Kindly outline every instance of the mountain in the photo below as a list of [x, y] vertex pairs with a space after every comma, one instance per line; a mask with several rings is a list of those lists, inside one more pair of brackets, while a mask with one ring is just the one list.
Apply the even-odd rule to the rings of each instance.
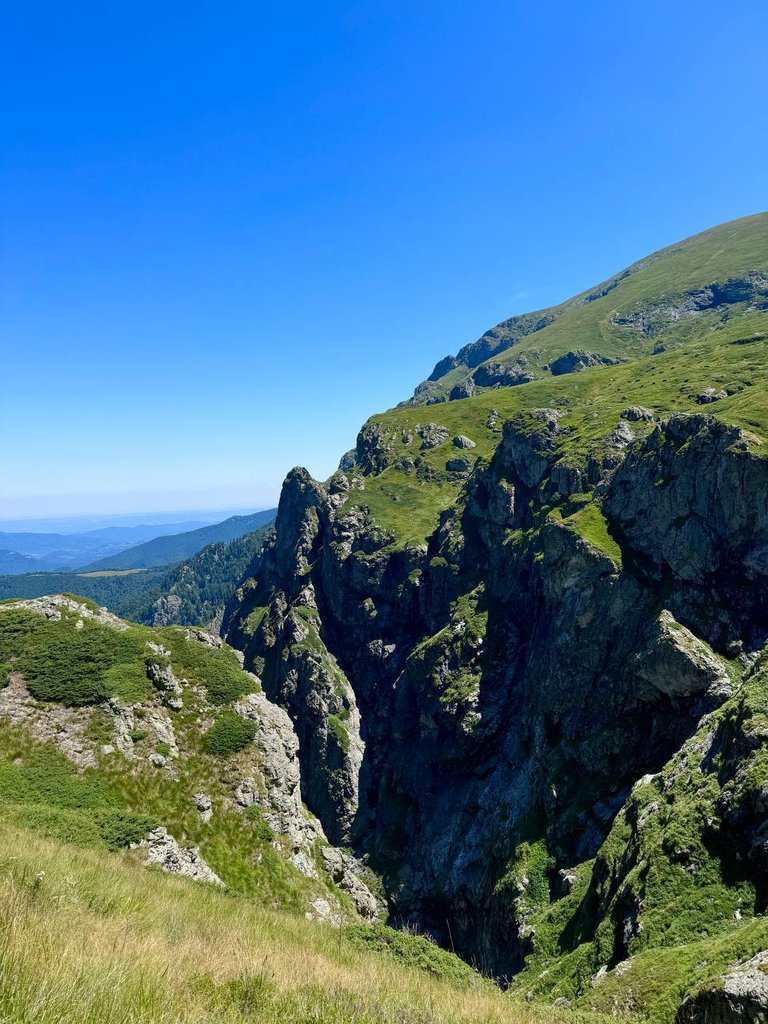
[[233, 649], [199, 629], [153, 629], [123, 622], [89, 602], [58, 596], [0, 605], [0, 776], [0, 858], [3, 862], [4, 956], [13, 966], [13, 981], [0, 992], [3, 1019], [40, 1022], [213, 1021], [410, 1020], [413, 1008], [448, 1014], [442, 1019], [468, 1023], [478, 1009], [488, 1015], [504, 1011], [503, 996], [459, 959], [420, 936], [400, 935], [377, 921], [381, 905], [366, 883], [376, 878], [346, 851], [333, 847], [301, 802], [296, 737], [287, 714], [266, 699], [256, 678], [243, 670]]
[[275, 508], [241, 516], [234, 516], [218, 524], [205, 526], [188, 532], [158, 538], [128, 549], [119, 554], [96, 561], [82, 567], [79, 571], [90, 572], [111, 569], [111, 570], [149, 568], [170, 565], [190, 557], [207, 545], [216, 542], [233, 540], [256, 530], [272, 521], [276, 513]]
[[113, 556], [127, 548], [169, 533], [178, 533], [198, 528], [204, 524], [193, 522], [180, 522], [165, 524], [140, 524], [128, 527], [107, 527], [79, 533], [0, 532], [0, 572], [7, 573], [43, 572], [76, 567], [85, 559]]
[[108, 570], [74, 573], [34, 573], [0, 576], [0, 600], [35, 598], [60, 593], [76, 593], [96, 602], [118, 615], [149, 625], [200, 625], [218, 632], [225, 607], [235, 599], [236, 591], [254, 571], [263, 543], [272, 530], [270, 523], [251, 533], [229, 542], [223, 541], [208, 545], [190, 558], [170, 568], [162, 567], [144, 570]]
[[768, 261], [765, 250], [768, 212], [725, 224], [651, 254], [598, 285], [554, 307], [506, 319], [454, 355], [440, 360], [427, 380], [418, 386], [409, 404], [432, 404], [473, 395], [493, 388], [514, 386], [585, 368], [677, 348], [708, 328], [715, 329], [751, 309], [768, 309]]
[[0, 571], [4, 574], [16, 574], [33, 572], [37, 564], [36, 560], [30, 556], [13, 551], [7, 550], [0, 550]]
[[[608, 282], [549, 311], [512, 319], [437, 368], [415, 402], [369, 419], [339, 471], [323, 484], [297, 468], [284, 481], [273, 538], [224, 628], [271, 700], [288, 711], [298, 736], [303, 798], [333, 843], [349, 846], [381, 875], [393, 920], [428, 932], [527, 999], [665, 1021], [753, 1019], [768, 1007], [761, 966], [768, 962], [765, 875], [768, 640], [768, 216], [763, 214], [712, 229], [640, 261]], [[531, 371], [526, 383], [489, 368], [491, 363]]]
[[132, 598], [121, 603], [120, 613], [131, 620], [155, 626], [177, 625], [201, 625], [218, 633], [226, 606], [234, 600], [238, 588], [257, 570], [260, 553], [264, 543], [272, 531], [272, 524], [268, 523], [252, 533], [228, 542], [220, 542], [208, 545], [188, 560], [153, 578], [151, 585]]
[[[654, 1024], [742, 1024], [768, 1016], [768, 312], [763, 294], [768, 255], [768, 219], [762, 215], [721, 226], [661, 251], [552, 311], [521, 318], [441, 364], [415, 401], [369, 419], [337, 472], [321, 483], [298, 467], [286, 477], [273, 530], [263, 548], [206, 549], [191, 576], [171, 570], [140, 613], [156, 623], [173, 611], [219, 609], [227, 591], [221, 640], [199, 629], [125, 623], [89, 602], [66, 595], [0, 604], [0, 843], [8, 920], [4, 951], [14, 968], [12, 1019], [302, 1021], [372, 1024], [624, 1018]], [[487, 364], [518, 362], [522, 352], [533, 379], [471, 375]], [[143, 872], [147, 863], [205, 885]]]

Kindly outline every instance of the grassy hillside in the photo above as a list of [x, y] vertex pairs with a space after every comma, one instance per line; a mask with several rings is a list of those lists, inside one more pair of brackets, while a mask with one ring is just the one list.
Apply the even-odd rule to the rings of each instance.
[[82, 567], [81, 571], [95, 571], [105, 569], [149, 568], [174, 564], [190, 557], [209, 544], [234, 540], [256, 530], [272, 521], [277, 509], [269, 509], [246, 516], [233, 516], [221, 523], [176, 535], [160, 537]]
[[[509, 367], [523, 360], [523, 369], [536, 377], [548, 376], [550, 362], [570, 351], [584, 350], [610, 358], [633, 358], [646, 355], [661, 347], [674, 348], [709, 328], [716, 328], [755, 306], [768, 306], [768, 212], [721, 225], [652, 254], [600, 285], [556, 307], [504, 321], [473, 345], [467, 346], [441, 376], [433, 374], [422, 398], [443, 401], [455, 386], [477, 374], [477, 367], [497, 365]], [[738, 288], [722, 289], [710, 297], [701, 294], [713, 285], [723, 285], [749, 281], [759, 297], [742, 295]]]
[[[358, 923], [349, 896], [333, 885], [323, 867], [320, 833], [303, 849], [312, 869], [297, 870], [294, 839], [281, 832], [264, 799], [244, 810], [231, 799], [234, 785], [272, 748], [274, 737], [260, 747], [254, 734], [272, 728], [271, 719], [252, 722], [235, 713], [239, 699], [260, 688], [226, 646], [212, 647], [180, 629], [153, 630], [125, 624], [74, 598], [0, 606], [0, 821], [0, 1019], [9, 1022], [80, 1024], [241, 1021], [372, 1024], [557, 1020], [557, 1013], [517, 1005], [456, 958], [423, 937], [395, 932], [381, 924]], [[147, 869], [141, 849], [128, 849], [161, 824], [181, 843], [193, 844], [225, 883], [221, 889]], [[337, 909], [337, 926], [308, 918], [318, 899], [330, 900]], [[198, 810], [201, 791], [211, 798], [207, 821]], [[267, 790], [285, 780], [266, 767]]]
[[[401, 407], [371, 418], [362, 433], [363, 445], [371, 431], [382, 437], [386, 446], [386, 469], [364, 478], [364, 488], [354, 493], [354, 503], [368, 507], [376, 523], [392, 535], [393, 543], [403, 546], [423, 542], [437, 524], [439, 513], [454, 503], [464, 483], [464, 475], [449, 471], [447, 463], [463, 453], [473, 465], [477, 459], [488, 460], [501, 440], [503, 422], [532, 409], [550, 407], [562, 412], [561, 425], [573, 431], [559, 440], [562, 459], [585, 465], [591, 454], [605, 450], [609, 433], [621, 423], [620, 412], [630, 406], [645, 406], [657, 417], [673, 411], [704, 412], [745, 429], [761, 441], [768, 439], [768, 311], [744, 312], [714, 329], [706, 325], [682, 347], [659, 354], [642, 356], [620, 365], [591, 368], [514, 387], [494, 389], [468, 399], [427, 407]], [[446, 429], [447, 439], [433, 448], [422, 450], [416, 430], [431, 421]], [[727, 397], [703, 406], [697, 398], [711, 387], [727, 393]], [[477, 447], [459, 453], [450, 440], [460, 434], [469, 437]], [[652, 423], [631, 423], [631, 428], [637, 436], [652, 429]]]
[[11, 1024], [211, 1024], [238, 1024], [245, 1021], [273, 1024], [509, 1024], [556, 1021], [565, 1017], [513, 1002], [453, 958], [422, 940], [378, 930], [361, 942], [360, 933], [293, 918], [203, 886], [146, 871], [128, 854], [121, 857], [56, 843], [12, 826], [0, 823], [0, 964], [0, 1019]]
[[[266, 799], [264, 751], [252, 742], [258, 728], [267, 736], [273, 728], [266, 719], [242, 738], [233, 726], [250, 723], [234, 713], [240, 700], [261, 690], [258, 680], [241, 669], [236, 653], [225, 645], [210, 646], [179, 627], [158, 630], [124, 623], [77, 599], [0, 604], [0, 818], [41, 830], [47, 835], [98, 848], [116, 848], [138, 840], [154, 825], [163, 825], [181, 843], [199, 847], [205, 860], [233, 891], [304, 912], [314, 898], [327, 895], [322, 868], [312, 877], [302, 874], [290, 861], [295, 849], [289, 836], [278, 834], [268, 803], [245, 811], [233, 795], [242, 778], [254, 778]], [[205, 822], [193, 798], [201, 791], [211, 799], [212, 816]], [[206, 739], [212, 731], [225, 741], [213, 747]]]

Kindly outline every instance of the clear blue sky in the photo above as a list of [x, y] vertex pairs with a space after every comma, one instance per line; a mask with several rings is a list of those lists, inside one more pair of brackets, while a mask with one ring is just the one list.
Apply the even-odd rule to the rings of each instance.
[[2, 374], [0, 378], [0, 516], [271, 504], [288, 469], [297, 462], [327, 477], [367, 416], [405, 398], [438, 360], [507, 315], [563, 299], [665, 243], [767, 206], [768, 135], [765, 110], [767, 13], [764, 2], [437, 2], [277, 3], [40, 3], [3, 4], [0, 25], [3, 89], [0, 182]]

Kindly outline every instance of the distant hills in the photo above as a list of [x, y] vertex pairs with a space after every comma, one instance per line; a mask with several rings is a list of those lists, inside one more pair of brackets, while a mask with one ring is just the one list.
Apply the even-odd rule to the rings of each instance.
[[228, 542], [251, 533], [272, 521], [276, 514], [276, 509], [268, 509], [250, 515], [234, 516], [218, 524], [205, 526], [194, 530], [169, 536], [159, 536], [154, 539], [89, 563], [81, 567], [80, 571], [87, 572], [108, 570], [145, 569], [171, 565], [189, 558], [208, 545], [217, 542]]
[[[127, 582], [125, 597], [120, 603], [119, 614], [134, 621], [153, 626], [184, 625], [200, 625], [218, 633], [225, 607], [235, 600], [236, 592], [247, 577], [255, 572], [262, 547], [273, 528], [271, 521], [255, 531], [231, 541], [210, 544], [185, 561], [164, 570], [155, 569], [116, 577]], [[138, 577], [146, 581], [144, 586], [133, 588], [130, 582]]]
[[0, 531], [0, 572], [7, 574], [42, 572], [73, 569], [87, 562], [109, 557], [127, 549], [164, 535], [185, 533], [206, 526], [204, 522], [193, 520], [173, 523], [155, 524], [140, 524], [133, 526], [113, 526], [76, 533], [9, 531]]
[[[238, 516], [219, 525], [229, 532], [256, 518], [270, 517], [267, 522], [245, 535], [208, 544], [188, 558], [174, 564], [142, 568], [87, 569], [73, 572], [52, 573], [34, 572], [0, 575], [0, 601], [12, 599], [30, 599], [58, 593], [76, 594], [91, 599], [114, 613], [148, 625], [204, 625], [217, 631], [225, 608], [235, 597], [235, 593], [247, 574], [254, 571], [263, 543], [271, 532], [274, 513], [264, 512], [251, 516]], [[206, 531], [197, 530], [168, 540], [179, 541], [179, 548], [190, 544], [189, 536], [197, 537]]]

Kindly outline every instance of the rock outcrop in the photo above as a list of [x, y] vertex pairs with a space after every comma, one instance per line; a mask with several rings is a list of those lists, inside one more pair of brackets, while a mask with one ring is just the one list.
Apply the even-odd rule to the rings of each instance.
[[196, 847], [183, 847], [161, 826], [150, 832], [136, 847], [143, 852], [146, 865], [159, 867], [164, 871], [186, 877], [198, 882], [220, 886], [225, 884], [206, 863]]
[[[228, 629], [263, 682], [267, 696], [286, 709], [296, 728], [303, 798], [334, 842], [349, 843], [383, 873], [392, 910], [498, 974], [517, 972], [535, 943], [531, 922], [550, 899], [548, 878], [596, 856], [637, 779], [659, 770], [694, 731], [697, 721], [727, 700], [736, 686], [728, 659], [758, 650], [767, 634], [766, 466], [741, 433], [702, 416], [675, 416], [638, 441], [631, 430], [616, 449], [607, 441], [595, 469], [564, 454], [572, 431], [560, 410], [539, 409], [508, 422], [493, 460], [469, 474], [459, 506], [447, 511], [425, 546], [398, 548], [351, 497], [351, 483], [338, 475], [323, 486], [298, 469], [290, 474], [283, 489], [274, 540], [264, 553], [261, 572]], [[397, 456], [397, 440], [376, 427], [358, 447], [358, 466], [375, 475]], [[591, 479], [603, 493], [590, 518], [568, 512], [569, 495], [579, 496]], [[420, 438], [440, 445], [451, 435], [428, 423]], [[562, 521], [540, 512], [554, 500], [565, 504]]]

